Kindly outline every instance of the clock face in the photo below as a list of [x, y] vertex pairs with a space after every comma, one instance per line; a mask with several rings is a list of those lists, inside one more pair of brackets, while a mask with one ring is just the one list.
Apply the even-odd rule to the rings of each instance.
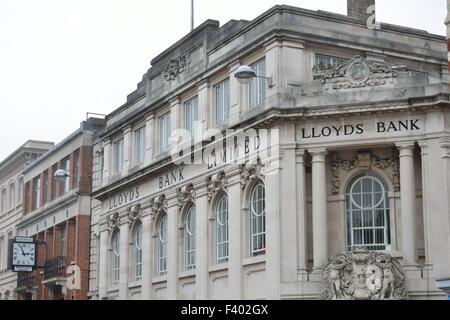
[[14, 242], [13, 245], [13, 254], [12, 265], [15, 266], [27, 266], [31, 267], [35, 266], [36, 250], [36, 248], [35, 243], [26, 243]]

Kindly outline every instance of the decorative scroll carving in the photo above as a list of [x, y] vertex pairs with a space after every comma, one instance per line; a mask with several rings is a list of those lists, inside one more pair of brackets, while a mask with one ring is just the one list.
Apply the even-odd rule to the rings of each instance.
[[186, 71], [189, 67], [191, 62], [189, 54], [187, 53], [175, 59], [171, 59], [168, 65], [166, 65], [163, 71], [163, 75], [166, 81], [171, 81], [176, 80], [179, 76], [181, 74]]
[[114, 229], [119, 227], [120, 221], [119, 214], [116, 212], [108, 216], [107, 217], [107, 226], [109, 231], [115, 230]]
[[213, 197], [217, 192], [226, 191], [227, 189], [227, 180], [223, 171], [219, 173], [214, 175], [207, 180], [208, 184], [207, 185], [207, 195], [208, 201], [211, 201]]
[[338, 194], [340, 190], [341, 184], [340, 180], [339, 169], [341, 168], [348, 171], [354, 169], [358, 164], [358, 160], [359, 159], [355, 158], [351, 160], [346, 160], [340, 159], [336, 153], [334, 153], [332, 157], [331, 165], [332, 171], [332, 193], [334, 194]]
[[167, 212], [168, 203], [166, 199], [165, 195], [160, 195], [159, 197], [151, 199], [150, 202], [150, 214], [154, 217], [158, 215], [163, 212]]
[[196, 194], [194, 189], [194, 185], [193, 184], [189, 184], [177, 190], [178, 206], [181, 209], [186, 203], [190, 202], [195, 203]]
[[252, 163], [247, 163], [244, 165], [240, 165], [241, 177], [240, 181], [242, 189], [244, 189], [248, 182], [251, 181], [259, 179], [260, 180], [264, 180], [264, 167], [261, 162], [259, 158], [256, 164]]
[[138, 203], [137, 205], [130, 207], [128, 211], [128, 218], [130, 223], [130, 227], [136, 220], [140, 220], [142, 217], [142, 209], [140, 205]]
[[405, 277], [401, 265], [388, 254], [377, 252], [369, 252], [367, 248], [363, 247], [356, 247], [352, 253], [343, 254], [339, 254], [332, 258], [325, 268], [322, 277], [326, 288], [320, 297], [323, 300], [404, 300], [408, 299], [408, 294], [404, 285]]
[[384, 85], [389, 81], [393, 81], [397, 74], [391, 67], [385, 64], [376, 62], [369, 61], [361, 56], [356, 56], [344, 64], [330, 71], [321, 78], [322, 84], [331, 84], [332, 89], [338, 90], [343, 89], [357, 88], [369, 86], [370, 87]]

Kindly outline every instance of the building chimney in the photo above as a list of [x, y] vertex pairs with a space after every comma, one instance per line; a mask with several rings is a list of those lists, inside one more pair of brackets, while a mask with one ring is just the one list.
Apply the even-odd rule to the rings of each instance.
[[373, 13], [367, 13], [370, 6], [374, 6], [375, 4], [375, 0], [347, 0], [347, 6], [348, 16], [355, 18], [362, 22], [366, 23], [371, 15], [373, 15]]

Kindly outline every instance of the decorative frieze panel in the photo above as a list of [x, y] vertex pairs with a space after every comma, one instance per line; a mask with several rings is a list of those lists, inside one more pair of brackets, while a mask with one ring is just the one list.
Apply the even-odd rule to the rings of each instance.
[[196, 194], [195, 191], [194, 186], [193, 184], [189, 184], [177, 190], [178, 206], [180, 210], [186, 203], [192, 202], [190, 203], [195, 203]]
[[391, 67], [383, 63], [373, 62], [366, 59], [360, 56], [356, 56], [346, 63], [332, 70], [323, 76], [321, 80], [324, 85], [331, 84], [331, 88], [335, 90], [379, 86], [384, 85], [388, 83], [392, 83], [397, 74]]
[[325, 289], [320, 298], [323, 300], [404, 300], [408, 299], [408, 293], [405, 287], [405, 276], [400, 263], [393, 258], [389, 254], [378, 252], [369, 252], [367, 248], [363, 247], [354, 248], [353, 252], [345, 254], [339, 254], [332, 258], [325, 268], [322, 276], [323, 278]]
[[244, 165], [240, 165], [241, 178], [240, 180], [242, 189], [246, 189], [245, 188], [248, 182], [255, 180], [264, 180], [264, 164], [263, 166], [259, 158], [256, 164], [254, 163], [247, 163]]
[[190, 59], [190, 55], [187, 53], [175, 59], [171, 59], [168, 65], [166, 65], [163, 71], [163, 75], [165, 80], [168, 82], [175, 80], [184, 72], [189, 68], [191, 62]]
[[226, 178], [224, 172], [219, 173], [212, 176], [207, 179], [207, 195], [208, 201], [211, 201], [215, 194], [219, 192], [226, 191], [227, 189], [227, 183], [228, 183]]

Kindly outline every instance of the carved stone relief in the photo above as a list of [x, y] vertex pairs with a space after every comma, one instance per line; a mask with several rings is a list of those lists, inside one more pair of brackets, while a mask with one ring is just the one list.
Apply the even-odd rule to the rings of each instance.
[[219, 192], [228, 190], [227, 189], [227, 180], [224, 173], [222, 172], [219, 173], [212, 176], [207, 179], [207, 195], [208, 201], [211, 201], [214, 195]]
[[399, 262], [392, 258], [389, 254], [378, 252], [369, 252], [367, 248], [363, 247], [354, 248], [353, 252], [345, 254], [339, 254], [331, 258], [322, 275], [324, 283], [325, 289], [320, 298], [323, 300], [403, 300], [408, 299], [408, 294], [404, 285], [405, 279], [405, 275]]
[[109, 232], [110, 231], [114, 230], [114, 229], [119, 227], [120, 223], [120, 221], [119, 214], [116, 212], [108, 216], [107, 217], [106, 221]]
[[350, 160], [344, 160], [338, 157], [337, 153], [333, 153], [331, 162], [332, 176], [332, 194], [339, 194], [341, 186], [340, 175], [340, 170], [352, 170], [357, 167], [366, 170], [370, 169], [372, 166], [382, 170], [385, 170], [391, 167], [392, 173], [392, 179], [395, 193], [400, 191], [399, 159], [399, 154], [397, 149], [393, 149], [391, 157], [387, 159], [380, 158], [368, 152], [359, 152], [356, 157]]
[[150, 214], [154, 217], [158, 215], [163, 212], [167, 212], [168, 203], [166, 199], [165, 195], [161, 195], [157, 197], [150, 200]]
[[195, 203], [196, 193], [194, 189], [194, 185], [193, 184], [189, 184], [177, 190], [178, 206], [180, 210], [186, 203], [190, 202]]
[[392, 83], [397, 74], [391, 67], [385, 64], [370, 61], [360, 56], [356, 56], [344, 64], [330, 71], [321, 78], [322, 84], [331, 84], [331, 88], [335, 90], [355, 88], [379, 86], [385, 84], [389, 81]]
[[256, 164], [252, 163], [248, 163], [244, 165], [240, 165], [241, 178], [240, 180], [242, 189], [245, 189], [245, 187], [249, 181], [252, 181], [257, 179], [262, 180], [264, 180], [264, 167], [261, 162], [259, 158]]
[[135, 205], [129, 208], [128, 213], [128, 217], [130, 224], [130, 226], [136, 221], [141, 219], [142, 217], [142, 209], [140, 205], [138, 204], [139, 205]]
[[169, 82], [175, 80], [184, 72], [189, 68], [190, 64], [191, 63], [189, 54], [187, 53], [175, 59], [171, 59], [168, 65], [166, 65], [163, 71], [163, 75], [165, 80]]

